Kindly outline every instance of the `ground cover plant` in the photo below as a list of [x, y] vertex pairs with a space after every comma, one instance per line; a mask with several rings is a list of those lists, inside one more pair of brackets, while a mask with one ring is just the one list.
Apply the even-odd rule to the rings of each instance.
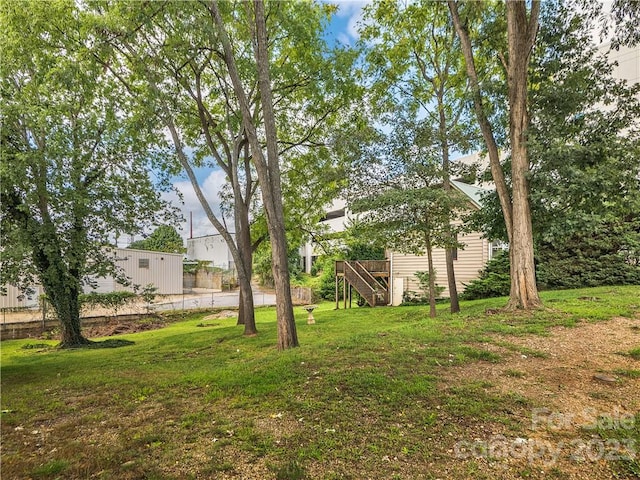
[[296, 317], [301, 347], [283, 352], [275, 350], [276, 324], [274, 309], [256, 310], [260, 336], [245, 339], [234, 318], [209, 319], [203, 311], [158, 330], [108, 337], [110, 348], [57, 350], [53, 340], [2, 341], [2, 478], [67, 479], [205, 479], [520, 478], [636, 478], [640, 469], [635, 453], [640, 443], [640, 362], [640, 288], [630, 286], [544, 292], [545, 309], [531, 313], [504, 313], [504, 298], [463, 302], [461, 315], [450, 315], [442, 304], [437, 319], [430, 319], [426, 307], [364, 308], [334, 311], [332, 303], [321, 304], [314, 312], [316, 325], [306, 325], [307, 312], [298, 307]]

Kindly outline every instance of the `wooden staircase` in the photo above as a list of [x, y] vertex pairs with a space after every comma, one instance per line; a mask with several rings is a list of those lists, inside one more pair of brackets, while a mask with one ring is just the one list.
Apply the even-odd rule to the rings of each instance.
[[390, 271], [390, 266], [388, 261], [338, 261], [336, 264], [336, 308], [339, 308], [338, 285], [342, 277], [343, 283], [345, 309], [347, 302], [347, 295], [349, 298], [349, 303], [351, 303], [351, 288], [355, 289], [362, 298], [372, 307], [379, 305], [388, 305], [390, 301], [389, 281]]

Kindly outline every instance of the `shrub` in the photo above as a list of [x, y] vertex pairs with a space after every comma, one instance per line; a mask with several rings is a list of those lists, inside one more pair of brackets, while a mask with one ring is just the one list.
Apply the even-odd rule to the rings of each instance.
[[86, 306], [90, 308], [101, 307], [113, 310], [116, 315], [117, 311], [124, 306], [135, 301], [138, 297], [135, 293], [128, 291], [114, 291], [116, 292], [100, 293], [92, 292], [88, 294], [84, 294], [80, 295], [79, 300], [81, 306]]
[[461, 299], [468, 300], [504, 296], [509, 295], [510, 289], [510, 265], [508, 252], [504, 251], [498, 253], [488, 262], [480, 273], [479, 278], [470, 282], [465, 288], [464, 292], [460, 296]]
[[331, 257], [324, 257], [316, 262], [315, 265], [318, 265], [317, 271], [319, 272], [320, 278], [319, 285], [316, 292], [320, 298], [331, 301], [335, 301], [335, 259]]
[[640, 226], [624, 225], [618, 228], [603, 222], [600, 229], [587, 232], [574, 233], [547, 243], [541, 242], [537, 250], [537, 279], [540, 287], [548, 289], [591, 287], [606, 285], [640, 285]]

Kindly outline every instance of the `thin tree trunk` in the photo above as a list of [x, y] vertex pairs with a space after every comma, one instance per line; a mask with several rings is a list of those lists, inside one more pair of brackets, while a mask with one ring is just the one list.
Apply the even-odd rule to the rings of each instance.
[[430, 315], [431, 319], [436, 317], [436, 308], [435, 285], [435, 271], [433, 263], [433, 256], [432, 247], [431, 243], [430, 238], [427, 238], [426, 248], [427, 252], [428, 263], [429, 279], [429, 293]]
[[268, 169], [270, 184], [270, 194], [272, 206], [272, 216], [269, 228], [272, 248], [272, 266], [277, 299], [278, 335], [278, 348], [283, 349], [298, 346], [298, 342], [290, 286], [290, 278], [288, 264], [288, 250], [285, 230], [284, 213], [277, 141], [277, 130], [273, 105], [269, 67], [268, 44], [264, 6], [263, 0], [256, 0], [254, 3], [255, 11], [256, 43], [255, 57], [258, 70], [258, 82], [263, 113], [267, 147]]
[[471, 42], [468, 30], [462, 23], [458, 12], [457, 1], [447, 0], [456, 32], [460, 40], [473, 99], [474, 108], [477, 118], [489, 156], [490, 168], [504, 217], [509, 243], [512, 239], [512, 205], [509, 191], [500, 162], [498, 147], [494, 136], [492, 127], [485, 113], [483, 98], [475, 64]]
[[255, 53], [259, 87], [267, 145], [267, 156], [266, 160], [259, 141], [257, 129], [252, 116], [242, 82], [236, 65], [230, 40], [226, 31], [216, 0], [211, 1], [211, 11], [223, 48], [225, 60], [240, 107], [244, 126], [251, 146], [252, 157], [259, 179], [266, 215], [272, 250], [272, 269], [276, 294], [276, 305], [278, 328], [278, 349], [284, 349], [299, 346], [297, 335], [289, 279], [287, 245], [285, 232], [277, 144], [277, 135], [274, 116], [269, 73], [266, 24], [264, 13], [264, 5], [260, 0], [254, 3], [255, 25], [251, 25], [255, 38]]
[[[443, 187], [446, 193], [451, 192], [450, 173], [449, 145], [447, 139], [447, 124], [444, 109], [444, 100], [440, 92], [438, 98], [439, 122], [439, 132], [441, 144], [442, 156], [443, 182]], [[460, 309], [456, 281], [452, 247], [445, 248], [445, 257], [450, 303], [450, 309], [451, 313], [458, 313]], [[448, 235], [453, 237], [451, 225], [452, 217], [452, 213], [450, 210], [449, 215]]]
[[198, 199], [209, 220], [225, 240], [236, 265], [236, 269], [238, 274], [238, 282], [244, 294], [242, 299], [243, 303], [243, 314], [245, 329], [245, 334], [252, 335], [257, 334], [253, 305], [253, 297], [251, 289], [251, 277], [247, 278], [247, 270], [244, 266], [243, 258], [231, 235], [214, 214], [205, 196], [201, 189], [194, 172], [182, 148], [182, 144], [176, 127], [165, 108], [165, 114], [163, 119], [171, 135], [176, 151], [178, 158], [186, 173], [190, 181]]
[[242, 226], [242, 222], [236, 222], [236, 226], [241, 226], [242, 229], [236, 232], [236, 239], [239, 255], [242, 260], [240, 264], [236, 264], [236, 270], [243, 269], [242, 279], [242, 283], [239, 282], [240, 287], [238, 324], [244, 325], [245, 329], [244, 334], [249, 336], [257, 334], [257, 328], [255, 322], [253, 291], [251, 283], [252, 275], [252, 249], [250, 233], [246, 228]]

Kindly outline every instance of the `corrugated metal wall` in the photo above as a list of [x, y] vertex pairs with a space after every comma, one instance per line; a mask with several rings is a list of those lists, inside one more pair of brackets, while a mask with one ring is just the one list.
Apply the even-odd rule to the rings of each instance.
[[[461, 235], [458, 240], [465, 245], [465, 249], [458, 249], [458, 259], [454, 261], [454, 266], [459, 294], [464, 290], [464, 284], [468, 284], [472, 280], [478, 277], [479, 272], [489, 259], [489, 244], [487, 240], [482, 238], [479, 232], [466, 235]], [[414, 275], [416, 271], [428, 271], [428, 262], [426, 254], [422, 256], [401, 254], [396, 252], [391, 252], [392, 260], [392, 277], [404, 279], [404, 290], [420, 292], [418, 280]], [[437, 248], [433, 250], [434, 266], [436, 273], [436, 284], [445, 287], [442, 297], [449, 297], [445, 255], [445, 249]]]
[[[127, 249], [118, 249], [117, 254], [116, 265], [124, 269], [125, 274], [130, 278], [133, 284], [143, 287], [152, 283], [157, 289], [156, 294], [181, 294], [183, 290], [183, 277], [182, 254], [177, 254]], [[126, 287], [115, 283], [115, 291], [132, 290], [132, 287]]]
[[43, 292], [41, 286], [34, 286], [35, 294], [28, 296], [23, 296], [23, 293], [16, 287], [12, 285], [6, 285], [7, 293], [6, 295], [0, 295], [0, 308], [4, 309], [21, 308], [34, 307], [38, 306], [39, 301], [39, 297]]
[[[115, 252], [116, 265], [124, 269], [125, 274], [130, 278], [133, 284], [143, 287], [152, 283], [157, 289], [156, 294], [183, 294], [183, 254], [178, 254], [127, 249], [118, 248]], [[38, 306], [38, 296], [43, 292], [41, 286], [35, 286], [36, 292], [31, 298], [18, 299], [21, 293], [15, 286], [7, 285], [7, 296], [0, 295], [0, 308], [17, 308]], [[96, 289], [86, 284], [83, 292], [109, 293], [107, 292], [126, 290], [133, 291], [133, 287], [127, 287], [117, 284], [113, 278], [114, 277], [92, 277], [92, 283], [96, 284]]]

